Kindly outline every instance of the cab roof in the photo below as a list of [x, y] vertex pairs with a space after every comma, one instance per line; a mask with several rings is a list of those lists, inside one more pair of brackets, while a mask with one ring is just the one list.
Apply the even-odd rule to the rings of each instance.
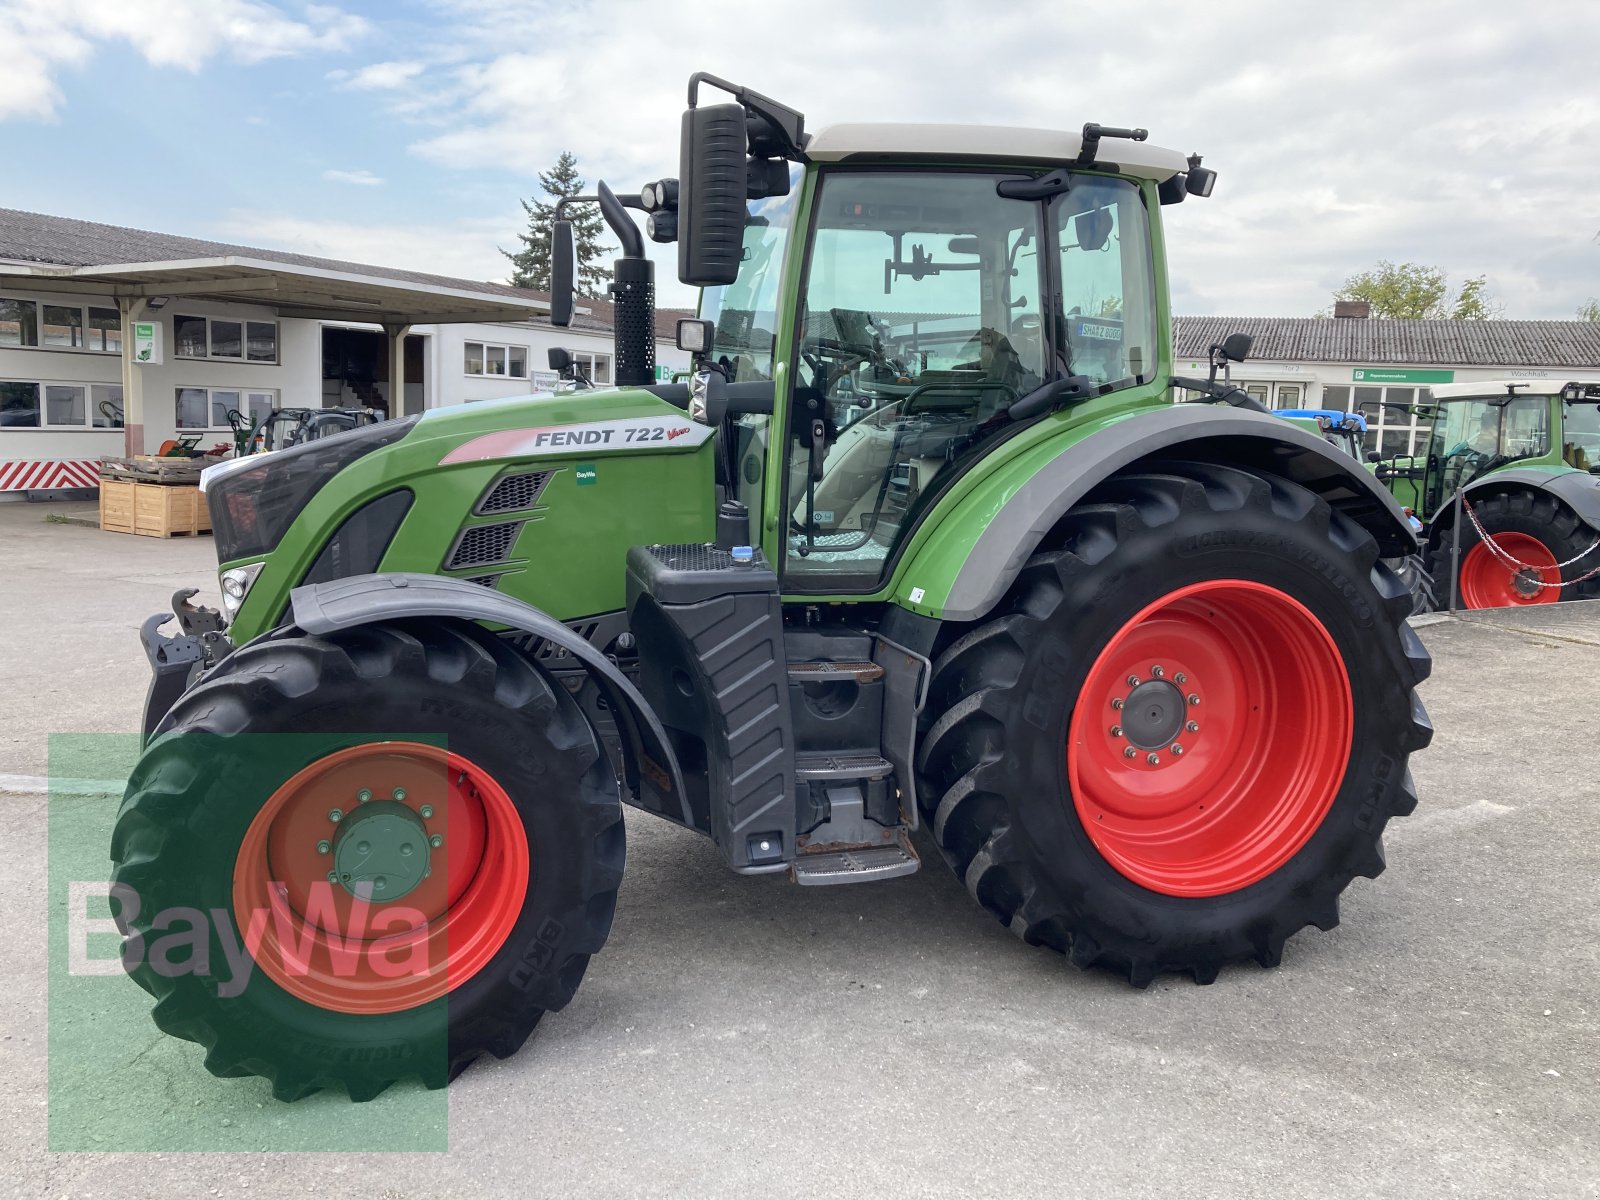
[[[803, 150], [807, 159], [814, 162], [875, 161], [900, 158], [969, 160], [1067, 165], [1077, 158], [1083, 145], [1080, 134], [1054, 130], [954, 124], [849, 123], [826, 126], [810, 136]], [[1161, 182], [1188, 168], [1187, 155], [1145, 142], [1109, 138], [1100, 142], [1096, 167]]]
[[1524, 379], [1491, 380], [1431, 386], [1429, 390], [1433, 400], [1448, 400], [1470, 398], [1495, 398], [1504, 397], [1514, 388], [1517, 395], [1547, 396], [1560, 394], [1567, 385], [1564, 381], [1552, 379]]

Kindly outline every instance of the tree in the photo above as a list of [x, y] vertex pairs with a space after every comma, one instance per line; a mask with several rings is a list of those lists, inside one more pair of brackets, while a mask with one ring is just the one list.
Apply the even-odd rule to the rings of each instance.
[[1600, 322], [1600, 298], [1591, 298], [1577, 308], [1577, 317], [1580, 321], [1595, 322]]
[[[513, 286], [543, 291], [550, 291], [550, 229], [555, 218], [556, 202], [563, 197], [582, 194], [586, 183], [578, 174], [576, 157], [569, 151], [563, 151], [552, 168], [538, 176], [539, 186], [547, 198], [521, 201], [529, 220], [528, 230], [518, 235], [523, 247], [519, 252], [500, 250], [514, 264], [510, 281]], [[578, 263], [576, 290], [580, 296], [602, 299], [611, 280], [611, 272], [600, 263], [611, 248], [603, 244], [604, 224], [596, 205], [583, 205], [569, 208], [566, 215], [573, 223]]]
[[1373, 269], [1351, 276], [1334, 295], [1335, 301], [1364, 301], [1370, 304], [1373, 317], [1383, 319], [1460, 319], [1483, 320], [1500, 315], [1502, 308], [1487, 292], [1486, 276], [1467, 279], [1455, 296], [1451, 295], [1446, 273], [1438, 268], [1414, 263], [1395, 264], [1387, 260], [1381, 260]]

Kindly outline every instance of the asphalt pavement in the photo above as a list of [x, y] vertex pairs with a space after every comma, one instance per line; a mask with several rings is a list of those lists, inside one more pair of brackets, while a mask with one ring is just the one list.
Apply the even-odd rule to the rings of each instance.
[[475, 1065], [443, 1095], [405, 1084], [360, 1107], [336, 1095], [279, 1105], [262, 1081], [213, 1079], [197, 1046], [161, 1035], [148, 1018], [149, 998], [123, 977], [67, 977], [63, 934], [71, 880], [102, 878], [114, 799], [95, 794], [94, 776], [127, 761], [148, 675], [134, 633], [179, 585], [216, 600], [211, 539], [152, 540], [46, 521], [42, 505], [0, 504], [0, 673], [9, 712], [0, 733], [0, 799], [9, 833], [0, 880], [0, 973], [7, 1001], [0, 1028], [0, 1189], [18, 1196], [739, 1196], [1600, 1196], [1600, 758], [1600, 601], [1434, 621], [1419, 629], [1436, 662], [1423, 693], [1438, 735], [1412, 762], [1422, 802], [1386, 835], [1389, 871], [1346, 892], [1339, 929], [1294, 937], [1278, 970], [1233, 966], [1208, 988], [1171, 976], [1142, 992], [1020, 943], [982, 912], [926, 845], [920, 874], [884, 884], [818, 890], [727, 873], [709, 842], [630, 811], [628, 868], [612, 937], [568, 1009], [547, 1019], [514, 1059]]

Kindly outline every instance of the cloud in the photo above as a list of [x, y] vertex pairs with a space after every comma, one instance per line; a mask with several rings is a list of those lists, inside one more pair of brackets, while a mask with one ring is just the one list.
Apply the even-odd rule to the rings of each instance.
[[197, 71], [211, 58], [224, 54], [238, 62], [253, 63], [276, 57], [342, 50], [371, 29], [366, 19], [326, 5], [305, 5], [302, 20], [287, 16], [275, 6], [255, 0], [0, 0], [0, 28], [6, 29], [5, 69], [0, 71], [0, 120], [18, 117], [48, 120], [56, 116], [64, 98], [55, 79], [58, 68], [82, 65], [93, 55], [98, 43], [125, 41], [152, 65]]
[[384, 179], [364, 169], [348, 170], [328, 169], [323, 172], [323, 179], [328, 181], [363, 186], [380, 186], [386, 183]]
[[[1148, 127], [1155, 143], [1201, 152], [1220, 173], [1215, 198], [1166, 209], [1171, 279], [1180, 312], [1303, 316], [1324, 307], [1342, 280], [1383, 258], [1437, 264], [1456, 281], [1482, 273], [1511, 316], [1566, 317], [1594, 288], [1600, 257], [1591, 241], [1600, 219], [1582, 179], [1600, 159], [1600, 99], [1571, 82], [1588, 76], [1587, 48], [1600, 43], [1600, 4], [1558, 3], [1534, 21], [1494, 0], [1457, 0], [1444, 21], [1434, 6], [1355, 0], [1315, 17], [1298, 5], [1157, 0], [1087, 19], [1082, 5], [1039, 3], [985, 7], [981, 21], [956, 0], [810, 0], [803, 22], [783, 5], [753, 7], [741, 0], [679, 0], [669, 21], [641, 0], [596, 0], [578, 7], [536, 0], [434, 0], [450, 23], [439, 39], [463, 58], [428, 70], [429, 90], [411, 89], [389, 112], [418, 122], [412, 153], [445, 170], [533, 176], [570, 147], [586, 176], [629, 188], [673, 170], [688, 71], [709, 70], [801, 107], [812, 129], [834, 121], [942, 121], [1077, 128], [1087, 120]], [[779, 45], [783, 52], [751, 59], [749, 46]], [[596, 47], [596, 30], [630, 31]]]
[[516, 245], [516, 231], [526, 223], [513, 201], [509, 210], [495, 217], [454, 219], [425, 226], [380, 224], [312, 219], [284, 213], [246, 210], [231, 210], [207, 236], [252, 246], [288, 251], [358, 263], [421, 271], [469, 280], [504, 281], [510, 265], [495, 247]]
[[346, 72], [330, 72], [330, 78], [337, 76], [343, 81], [343, 86], [357, 90], [385, 90], [401, 88], [424, 71], [424, 64], [412, 61], [392, 61], [371, 64], [352, 73]]

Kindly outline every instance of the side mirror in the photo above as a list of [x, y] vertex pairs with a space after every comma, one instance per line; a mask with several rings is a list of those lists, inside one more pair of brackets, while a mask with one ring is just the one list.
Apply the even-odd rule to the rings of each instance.
[[551, 309], [550, 318], [552, 325], [559, 327], [569, 326], [573, 316], [577, 266], [576, 245], [572, 221], [558, 220], [552, 223], [550, 261], [551, 289]]
[[1099, 251], [1106, 243], [1112, 229], [1112, 217], [1109, 209], [1097, 209], [1079, 215], [1075, 218], [1074, 227], [1077, 243], [1080, 249], [1087, 251]]
[[1188, 194], [1204, 198], [1209, 197], [1212, 193], [1216, 177], [1216, 172], [1208, 168], [1193, 165], [1187, 172], [1185, 178], [1185, 189]]
[[551, 347], [547, 353], [547, 360], [549, 369], [565, 376], [572, 366], [572, 359], [569, 351], [561, 347]]
[[1232, 362], [1242, 362], [1246, 360], [1250, 352], [1253, 340], [1251, 335], [1244, 333], [1236, 332], [1225, 337], [1220, 345], [1220, 353], [1226, 359]]
[[680, 154], [678, 221], [679, 277], [684, 284], [699, 287], [726, 285], [736, 280], [742, 253], [748, 183], [746, 113], [742, 104], [730, 103], [692, 108], [683, 114]]

